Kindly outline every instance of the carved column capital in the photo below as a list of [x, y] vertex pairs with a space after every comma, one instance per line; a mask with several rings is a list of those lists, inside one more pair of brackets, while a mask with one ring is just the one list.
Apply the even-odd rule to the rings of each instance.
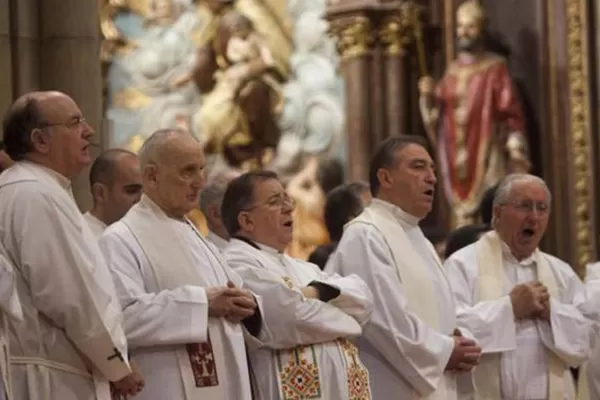
[[406, 46], [411, 42], [412, 37], [410, 21], [402, 15], [391, 15], [385, 17], [381, 23], [378, 33], [379, 40], [384, 46], [386, 54], [391, 55], [398, 55], [403, 56], [406, 52]]
[[362, 56], [368, 53], [374, 41], [374, 34], [371, 21], [366, 16], [360, 15], [350, 16], [341, 19], [330, 22], [330, 31], [337, 39], [337, 49], [342, 59], [348, 59]]

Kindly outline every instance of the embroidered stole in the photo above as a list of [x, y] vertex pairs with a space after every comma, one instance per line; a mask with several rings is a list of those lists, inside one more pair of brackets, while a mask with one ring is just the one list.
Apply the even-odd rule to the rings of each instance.
[[[190, 255], [190, 251], [184, 244], [179, 231], [172, 228], [173, 221], [154, 203], [144, 194], [141, 199], [122, 220], [133, 234], [149, 261], [160, 290], [172, 290], [185, 285], [195, 285], [205, 287], [213, 286], [202, 275], [211, 274], [224, 285], [228, 278], [226, 268], [222, 268], [223, 274], [221, 278], [214, 269], [200, 271], [200, 266], [196, 265]], [[209, 320], [208, 329], [208, 341], [203, 343], [190, 343], [176, 351], [187, 400], [193, 400], [201, 398], [214, 399], [226, 397], [225, 366], [226, 345], [220, 327]], [[202, 235], [189, 223], [190, 229], [194, 229], [200, 240]]]
[[[505, 281], [501, 240], [494, 230], [485, 234], [476, 244], [476, 252], [478, 267], [478, 281], [475, 298], [476, 302], [497, 300], [506, 294], [504, 286]], [[501, 398], [500, 377], [500, 354], [488, 354], [482, 358], [479, 366], [474, 369], [474, 379], [476, 394], [476, 400], [496, 400]], [[563, 400], [565, 391], [564, 384], [564, 377], [567, 367], [554, 353], [547, 350], [549, 366], [548, 374], [549, 400]], [[539, 281], [547, 287], [551, 296], [556, 297], [559, 293], [559, 286], [547, 260], [537, 249], [534, 255]]]
[[[378, 201], [374, 201], [356, 218], [346, 225], [361, 223], [371, 225], [381, 233], [392, 256], [398, 277], [402, 283], [408, 304], [408, 310], [416, 315], [430, 327], [441, 333], [440, 320], [440, 312], [437, 301], [437, 294], [428, 272], [428, 268], [423, 256], [417, 253], [411, 244], [405, 231], [390, 210]], [[448, 392], [453, 390], [445, 378], [442, 378], [435, 392], [426, 398], [433, 399], [446, 399]], [[446, 279], [441, 263], [433, 248], [428, 247], [434, 260], [438, 260], [437, 266], [441, 271], [442, 276]]]
[[[273, 350], [278, 374], [278, 385], [280, 390], [281, 400], [326, 400], [323, 393], [321, 373], [318, 364], [321, 353], [321, 344], [316, 345], [302, 345], [287, 349]], [[346, 339], [342, 338], [335, 341], [345, 364], [348, 388], [349, 400], [371, 400], [368, 372], [360, 361], [357, 347]], [[292, 290], [300, 292], [300, 288], [304, 286], [302, 282], [311, 282], [314, 277], [309, 274], [310, 269], [295, 268], [285, 255], [280, 255], [286, 268], [293, 268], [293, 274], [282, 275], [281, 270], [271, 267], [274, 261], [265, 256], [262, 250], [256, 248], [247, 243], [244, 243], [248, 250], [253, 251], [260, 262], [273, 278], [273, 281], [283, 284]]]

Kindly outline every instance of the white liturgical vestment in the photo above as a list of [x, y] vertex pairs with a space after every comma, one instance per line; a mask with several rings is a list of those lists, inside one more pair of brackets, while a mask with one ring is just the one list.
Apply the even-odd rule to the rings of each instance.
[[127, 345], [122, 326], [122, 317], [109, 270], [94, 237], [73, 199], [68, 179], [45, 167], [29, 162], [18, 162], [0, 175], [0, 238], [15, 272], [17, 289], [24, 319], [22, 323], [8, 322], [9, 331], [12, 372], [12, 388], [15, 399], [76, 400], [110, 399], [108, 380], [117, 381], [130, 374], [127, 362]]
[[109, 227], [100, 241], [113, 274], [117, 291], [123, 307], [124, 325], [132, 357], [145, 379], [145, 387], [135, 400], [251, 400], [251, 391], [242, 326], [221, 318], [209, 317], [206, 287], [224, 287], [230, 281], [240, 288], [242, 281], [222, 260], [219, 251], [202, 236], [189, 221], [170, 218], [146, 195], [142, 195], [140, 202], [133, 206], [123, 218]]
[[218, 235], [211, 231], [209, 231], [207, 237], [206, 237], [208, 241], [218, 248], [218, 249], [222, 253], [227, 246], [229, 242]]
[[[456, 252], [444, 263], [457, 301], [457, 319], [471, 330], [482, 347], [482, 358], [474, 373], [476, 399], [483, 398], [483, 391], [499, 392], [502, 399], [554, 400], [572, 400], [574, 396], [573, 378], [568, 368], [577, 366], [587, 359], [594, 339], [592, 322], [584, 317], [577, 308], [586, 299], [584, 287], [569, 265], [552, 256], [537, 250], [531, 256], [520, 261], [516, 260], [505, 243], [492, 231], [483, 236], [479, 241]], [[551, 296], [551, 323], [540, 319], [515, 320], [512, 304], [509, 294], [516, 285], [538, 280], [547, 287]], [[498, 261], [494, 256], [493, 246], [483, 256], [478, 249], [497, 240]], [[493, 291], [498, 291], [494, 296], [489, 294]], [[486, 256], [485, 262], [479, 262]]]
[[361, 215], [348, 224], [336, 251], [325, 268], [325, 272], [336, 272], [342, 275], [357, 274], [366, 282], [374, 296], [374, 309], [370, 322], [365, 325], [362, 336], [358, 342], [361, 358], [369, 370], [372, 392], [374, 400], [404, 399], [409, 400], [418, 399], [452, 400], [457, 398], [457, 373], [444, 371], [454, 348], [453, 333], [456, 327], [454, 298], [438, 257], [432, 245], [424, 236], [418, 225], [418, 219], [391, 204], [375, 198]]
[[9, 341], [7, 327], [7, 323], [10, 318], [14, 324], [22, 323], [23, 315], [16, 287], [16, 277], [13, 269], [6, 256], [5, 249], [0, 242], [0, 371], [1, 375], [0, 384], [0, 400], [14, 400], [12, 393], [11, 371], [9, 359], [10, 357]]
[[579, 378], [577, 400], [591, 400], [600, 399], [600, 307], [600, 262], [588, 264], [587, 268], [585, 280], [587, 299], [586, 303], [579, 308], [585, 316], [591, 319], [595, 322], [596, 331], [596, 341], [587, 365], [582, 366], [579, 372]]
[[[324, 274], [316, 265], [292, 258], [269, 247], [240, 238], [232, 238], [224, 253], [227, 262], [242, 278], [246, 287], [262, 296], [263, 302], [269, 304], [269, 310], [264, 313], [263, 340], [250, 355], [256, 398], [263, 400], [288, 400], [303, 399], [326, 400], [371, 400], [368, 373], [359, 358], [358, 351], [351, 341], [361, 334], [361, 325], [367, 321], [372, 309], [371, 294], [363, 281], [356, 276], [343, 277]], [[306, 299], [299, 289], [312, 284], [320, 290], [321, 299]]]
[[84, 212], [83, 216], [89, 227], [94, 236], [99, 240], [107, 227], [105, 223], [100, 220], [89, 211], [85, 213]]

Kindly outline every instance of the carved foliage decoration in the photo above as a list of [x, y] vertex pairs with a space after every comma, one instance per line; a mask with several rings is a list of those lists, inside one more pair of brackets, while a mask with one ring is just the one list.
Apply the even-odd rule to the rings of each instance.
[[584, 0], [566, 0], [567, 25], [568, 69], [571, 141], [573, 158], [572, 170], [574, 182], [573, 192], [574, 196], [575, 224], [576, 239], [575, 244], [575, 252], [577, 267], [584, 269], [586, 264], [592, 260], [592, 244], [590, 238], [592, 227], [589, 212], [591, 205], [589, 171], [590, 162], [589, 151], [590, 147], [589, 102], [589, 92], [587, 72], [588, 53], [583, 25], [586, 17]]
[[366, 16], [355, 16], [338, 20], [332, 22], [329, 31], [337, 37], [337, 49], [342, 59], [355, 58], [367, 54], [375, 39], [371, 22]]

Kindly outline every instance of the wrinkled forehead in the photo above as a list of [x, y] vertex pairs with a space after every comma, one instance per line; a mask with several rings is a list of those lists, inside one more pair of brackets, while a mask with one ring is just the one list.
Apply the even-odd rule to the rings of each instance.
[[254, 198], [258, 201], [263, 201], [268, 199], [273, 196], [278, 195], [285, 193], [285, 189], [278, 179], [272, 178], [259, 178], [255, 180], [253, 186], [253, 194]]
[[163, 146], [160, 157], [161, 163], [173, 166], [182, 166], [192, 164], [204, 164], [204, 153], [201, 144], [190, 135], [177, 135], [168, 140]]
[[51, 94], [45, 95], [39, 98], [39, 105], [40, 111], [43, 117], [48, 120], [52, 120], [56, 119], [62, 121], [67, 121], [72, 118], [81, 117], [81, 111], [73, 99], [63, 94], [58, 93], [56, 94]]
[[410, 163], [416, 161], [422, 161], [428, 164], [433, 164], [433, 160], [429, 153], [425, 148], [420, 145], [411, 143], [397, 150], [395, 154], [395, 160], [397, 164], [403, 164]]
[[540, 182], [534, 181], [523, 181], [521, 182], [515, 182], [512, 186], [509, 195], [509, 200], [514, 201], [530, 201], [543, 202], [548, 203], [549, 201], [547, 188]]

